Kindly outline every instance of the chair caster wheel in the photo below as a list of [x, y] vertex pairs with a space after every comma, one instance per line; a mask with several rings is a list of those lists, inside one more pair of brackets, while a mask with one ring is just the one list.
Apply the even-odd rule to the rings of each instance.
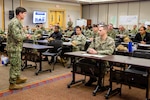
[[105, 99], [108, 99], [108, 97], [105, 97]]
[[35, 75], [38, 75], [38, 73], [35, 73]]
[[70, 88], [70, 85], [68, 85], [67, 88]]
[[96, 96], [96, 93], [93, 93], [93, 96]]

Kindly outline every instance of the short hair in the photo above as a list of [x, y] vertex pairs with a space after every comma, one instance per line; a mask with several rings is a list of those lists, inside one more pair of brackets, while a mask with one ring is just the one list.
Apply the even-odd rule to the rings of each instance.
[[93, 27], [98, 27], [98, 25], [97, 24], [93, 24]]
[[17, 7], [15, 11], [16, 15], [19, 15], [20, 12], [23, 13], [28, 11], [24, 8], [22, 7]]
[[76, 26], [75, 29], [79, 28], [81, 31], [81, 27], [80, 26]]
[[55, 26], [55, 28], [60, 29], [60, 27], [59, 26]]
[[99, 27], [103, 27], [104, 30], [108, 30], [108, 25], [102, 25]]
[[146, 30], [146, 27], [142, 26], [144, 27], [139, 27], [142, 28], [145, 30]]
[[41, 27], [38, 25], [36, 25], [36, 27]]
[[113, 26], [113, 24], [111, 23], [108, 24]]
[[149, 27], [150, 27], [150, 25], [146, 25]]

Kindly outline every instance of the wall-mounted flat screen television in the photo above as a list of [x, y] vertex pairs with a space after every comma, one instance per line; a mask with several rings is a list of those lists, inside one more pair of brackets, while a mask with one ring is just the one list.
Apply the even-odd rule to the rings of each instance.
[[37, 24], [42, 23], [46, 23], [47, 13], [44, 11], [34, 11], [33, 14], [33, 23]]

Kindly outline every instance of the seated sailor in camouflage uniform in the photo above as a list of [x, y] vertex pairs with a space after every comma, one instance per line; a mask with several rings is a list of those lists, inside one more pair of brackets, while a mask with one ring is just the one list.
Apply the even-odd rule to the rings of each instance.
[[107, 32], [108, 36], [112, 37], [115, 41], [116, 35], [119, 33], [113, 29], [113, 24], [109, 24], [108, 27], [108, 31]]
[[72, 39], [71, 43], [72, 41], [73, 51], [79, 51], [84, 50], [85, 42], [86, 44], [86, 39], [84, 35], [83, 35], [81, 31], [81, 27], [77, 26], [76, 27], [76, 35], [74, 35], [73, 34]]
[[[112, 37], [107, 36], [107, 29], [108, 31], [107, 25], [103, 25], [105, 26], [101, 26], [100, 25], [99, 30], [98, 34], [99, 32], [99, 37], [96, 38], [94, 43], [94, 41], [93, 41], [87, 50], [87, 52], [91, 54], [104, 55], [109, 55], [113, 54], [115, 48], [115, 44], [114, 39], [110, 38]], [[108, 64], [108, 62], [103, 62], [100, 64], [101, 70], [100, 74], [101, 72], [100, 82], [104, 76], [106, 68], [106, 67]], [[94, 82], [97, 81], [96, 76], [91, 76], [89, 81], [84, 85], [89, 86]], [[87, 62], [91, 62], [88, 64], [92, 63], [91, 64], [95, 63], [94, 65], [96, 65], [96, 62], [95, 60], [91, 60], [89, 61], [85, 61]], [[102, 83], [101, 81], [100, 83]]]

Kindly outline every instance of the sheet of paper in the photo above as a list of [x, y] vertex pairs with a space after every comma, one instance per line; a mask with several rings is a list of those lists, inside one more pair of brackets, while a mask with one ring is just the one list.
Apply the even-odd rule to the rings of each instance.
[[105, 57], [107, 55], [97, 55], [84, 53], [81, 55], [87, 56], [100, 57]]

